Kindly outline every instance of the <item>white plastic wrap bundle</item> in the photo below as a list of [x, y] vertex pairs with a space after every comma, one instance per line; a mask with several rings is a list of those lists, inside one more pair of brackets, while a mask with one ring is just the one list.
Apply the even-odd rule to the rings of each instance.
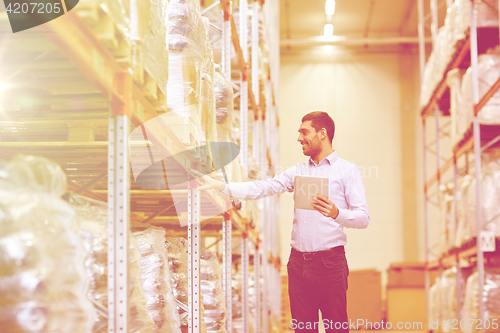
[[[488, 50], [488, 52], [479, 56], [478, 60], [479, 80], [479, 97], [481, 98], [497, 80], [500, 75], [500, 47]], [[463, 137], [464, 133], [468, 130], [473, 120], [472, 83], [472, 70], [470, 67], [463, 76], [462, 85], [462, 95], [463, 99], [457, 120], [457, 130], [459, 138]], [[478, 119], [481, 124], [500, 124], [500, 94], [498, 91], [485, 105], [478, 114]]]
[[144, 66], [149, 75], [154, 79], [163, 93], [166, 94], [168, 77], [168, 56], [167, 33], [167, 27], [168, 19], [167, 15], [168, 5], [168, 0], [136, 0], [137, 6], [136, 10], [138, 14], [138, 20], [137, 24], [138, 33], [137, 37], [143, 41], [142, 54]]
[[[73, 227], [79, 235], [87, 252], [87, 258], [85, 262], [85, 267], [90, 282], [88, 296], [94, 305], [98, 315], [92, 331], [102, 333], [107, 332], [107, 318], [106, 313], [108, 301], [108, 291], [107, 274], [108, 270], [107, 253], [108, 249], [107, 204], [78, 195], [72, 194], [69, 199], [70, 204], [76, 213], [73, 222]], [[139, 272], [139, 255], [136, 242], [132, 241], [129, 244], [129, 293], [130, 315], [129, 325], [131, 332], [141, 332], [148, 333], [153, 330], [154, 323], [146, 310], [146, 301], [142, 290]]]
[[[483, 155], [482, 164], [482, 183], [481, 183], [483, 211], [483, 230], [495, 231], [496, 238], [500, 236], [500, 201], [500, 151], [491, 151]], [[466, 175], [462, 180], [460, 186], [460, 194], [458, 208], [458, 212], [459, 222], [455, 244], [457, 246], [477, 235], [476, 224], [476, 191], [475, 180], [471, 175]]]
[[483, 154], [483, 166], [482, 170], [483, 174], [482, 190], [483, 194], [482, 198], [483, 202], [483, 229], [495, 232], [495, 237], [500, 237], [500, 161], [500, 151], [496, 150], [497, 151], [491, 151], [487, 154]]
[[222, 275], [219, 262], [216, 254], [206, 249], [204, 249], [201, 254], [200, 259], [200, 268], [201, 280], [200, 287], [203, 298], [204, 312], [204, 318], [208, 333], [225, 333], [225, 322], [227, 314], [225, 304], [225, 300], [221, 283], [222, 279]]
[[459, 187], [459, 194], [457, 211], [458, 215], [458, 226], [455, 244], [458, 247], [475, 236], [477, 234], [476, 229], [476, 192], [475, 179], [470, 175], [466, 175], [460, 180]]
[[[468, 33], [470, 25], [470, 20], [471, 0], [456, 0], [447, 10], [444, 24], [439, 30], [436, 40], [436, 44], [425, 66], [421, 89], [420, 102], [421, 107], [425, 106], [429, 101], [435, 89], [445, 74], [447, 67], [456, 51], [457, 42], [464, 39]], [[498, 1], [494, 0], [474, 0], [477, 4], [476, 18], [478, 27], [498, 27]]]
[[[166, 237], [165, 241], [170, 271], [170, 283], [173, 290], [173, 294], [175, 298], [175, 302], [179, 315], [181, 326], [181, 330], [183, 333], [187, 333], [189, 324], [188, 319], [188, 244], [186, 239], [181, 237], [175, 238]], [[200, 304], [201, 322], [201, 332], [206, 333], [207, 329], [203, 317], [204, 312], [203, 303]], [[203, 299], [201, 295], [199, 299]]]
[[234, 101], [233, 103], [234, 94], [233, 87], [223, 72], [221, 67], [217, 65], [215, 69], [214, 91], [216, 104], [216, 114], [217, 128], [218, 140], [229, 142], [231, 135], [232, 114], [234, 111]]
[[440, 279], [438, 276], [435, 281], [431, 286], [429, 289], [429, 319], [431, 322], [435, 322], [439, 320], [440, 316], [441, 298], [440, 300], [439, 293]]
[[176, 306], [172, 288], [170, 284], [171, 280], [170, 275], [167, 252], [165, 246], [165, 229], [150, 227], [142, 231], [134, 232], [134, 236], [138, 243], [138, 248], [141, 255], [140, 264], [140, 268], [144, 292], [146, 297], [146, 304], [149, 315], [153, 318], [155, 325], [153, 332], [164, 333], [176, 333], [180, 332], [180, 322], [178, 312]]
[[201, 17], [199, 1], [193, 0], [171, 0], [168, 12], [168, 25], [169, 60], [168, 58], [169, 77], [167, 85], [167, 110], [179, 117], [188, 118], [193, 123], [195, 128], [202, 128], [201, 133], [192, 133], [200, 141], [214, 141], [216, 133], [215, 116], [215, 104], [213, 90], [214, 64], [212, 48], [208, 41], [207, 27], [209, 26], [207, 18]]
[[[436, 278], [436, 282], [430, 287], [430, 320], [434, 322], [438, 321], [440, 324], [441, 332], [447, 333], [452, 331], [450, 327], [454, 326], [452, 321], [458, 317], [457, 306], [457, 300], [456, 293], [457, 287], [456, 268], [451, 268], [444, 271], [441, 279], [440, 277]], [[462, 281], [460, 285], [464, 285]], [[449, 323], [446, 326], [445, 323]]]
[[[485, 267], [485, 282], [484, 289], [482, 293], [484, 306], [485, 322], [482, 327], [487, 328], [482, 332], [498, 332], [498, 328], [494, 329], [492, 323], [496, 322], [496, 323], [500, 322], [500, 269], [497, 267]], [[462, 318], [479, 318], [478, 291], [478, 271], [472, 273], [467, 280], [464, 301]], [[474, 325], [470, 325], [470, 320], [463, 332], [466, 333], [473, 333], [478, 332], [475, 327], [480, 323], [476, 321]]]
[[[232, 275], [232, 327], [233, 333], [243, 333], [244, 331], [242, 313], [243, 315], [242, 292], [242, 273], [239, 269], [238, 272]], [[248, 281], [248, 304], [249, 312], [247, 315], [247, 319], [249, 323], [249, 332], [254, 332], [254, 322], [253, 317], [255, 313], [255, 304], [254, 299], [255, 291], [253, 283], [254, 281], [254, 274], [250, 273]]]
[[459, 122], [459, 118], [461, 114], [459, 110], [463, 101], [461, 88], [462, 82], [462, 78], [464, 71], [458, 68], [456, 68], [448, 72], [446, 82], [449, 88], [450, 92], [450, 105], [451, 127], [451, 139], [453, 144], [457, 143], [461, 139], [458, 135], [458, 131], [457, 124]]
[[73, 210], [60, 198], [66, 189], [66, 176], [58, 165], [42, 157], [16, 155], [0, 174], [0, 328], [2, 332], [16, 333], [31, 332], [77, 333], [91, 332], [95, 321], [95, 313], [92, 304], [87, 297], [89, 282], [84, 268], [85, 250], [78, 236], [72, 229]]
[[440, 252], [442, 253], [446, 252], [449, 248], [453, 246], [455, 242], [456, 226], [455, 228], [456, 221], [455, 217], [454, 200], [454, 194], [453, 183], [446, 184], [441, 184], [439, 193], [440, 197], [440, 202], [441, 206], [440, 213]]
[[[498, 1], [494, 0], [474, 0], [476, 3], [476, 20], [478, 28], [485, 27], [498, 27]], [[470, 22], [471, 0], [455, 0], [455, 19], [454, 21], [455, 25], [453, 30], [455, 35], [455, 39], [457, 40], [464, 39], [470, 27]]]

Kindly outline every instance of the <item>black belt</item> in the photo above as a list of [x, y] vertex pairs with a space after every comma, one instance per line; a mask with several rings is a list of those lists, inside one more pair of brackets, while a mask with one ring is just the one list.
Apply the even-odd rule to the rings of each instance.
[[326, 250], [311, 252], [301, 252], [293, 248], [292, 247], [291, 254], [292, 257], [304, 260], [311, 260], [315, 258], [320, 258], [333, 254], [345, 254], [345, 251], [344, 246], [338, 246]]

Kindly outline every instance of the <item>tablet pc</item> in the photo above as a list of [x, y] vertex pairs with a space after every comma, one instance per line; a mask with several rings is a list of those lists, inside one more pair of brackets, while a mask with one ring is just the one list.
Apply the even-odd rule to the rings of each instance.
[[315, 176], [295, 175], [294, 180], [294, 192], [295, 208], [300, 209], [315, 210], [311, 205], [313, 202], [312, 197], [320, 194], [328, 197], [329, 188], [328, 184], [329, 184], [328, 178]]

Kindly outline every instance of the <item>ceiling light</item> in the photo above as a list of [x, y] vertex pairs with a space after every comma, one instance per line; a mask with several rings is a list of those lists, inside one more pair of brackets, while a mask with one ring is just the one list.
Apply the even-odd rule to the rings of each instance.
[[332, 37], [333, 35], [333, 24], [325, 24], [324, 27], [324, 36], [327, 37]]
[[335, 0], [326, 0], [325, 7], [325, 13], [328, 15], [333, 15], [335, 11]]

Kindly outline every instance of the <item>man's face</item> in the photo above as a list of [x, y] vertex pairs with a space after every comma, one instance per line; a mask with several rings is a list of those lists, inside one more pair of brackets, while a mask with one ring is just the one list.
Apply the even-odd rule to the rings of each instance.
[[315, 129], [315, 128], [311, 126], [311, 121], [306, 121], [301, 124], [298, 131], [299, 135], [297, 140], [302, 146], [303, 154], [307, 156], [312, 156], [320, 152], [321, 152], [321, 143], [318, 134]]

